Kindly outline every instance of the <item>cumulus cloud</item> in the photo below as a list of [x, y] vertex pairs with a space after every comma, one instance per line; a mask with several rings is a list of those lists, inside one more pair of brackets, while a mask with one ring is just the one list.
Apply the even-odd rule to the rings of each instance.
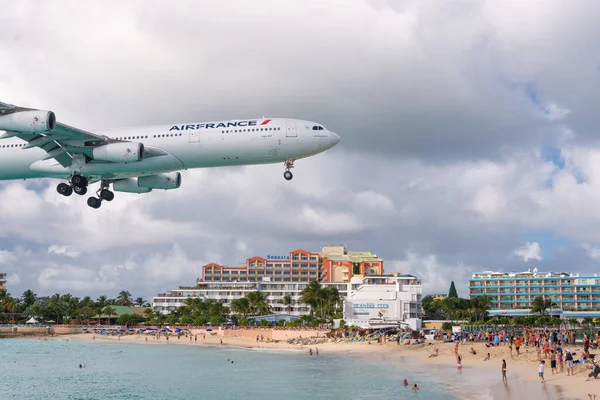
[[[318, 121], [339, 134], [343, 142], [325, 154], [297, 162], [293, 182], [282, 180], [283, 166], [276, 165], [184, 171], [181, 189], [140, 195], [118, 193], [114, 201], [92, 211], [79, 196], [57, 196], [54, 180], [0, 183], [0, 268], [14, 277], [9, 290], [19, 293], [30, 287], [43, 292], [70, 291], [76, 294], [112, 294], [124, 289], [146, 296], [195, 281], [204, 262], [235, 265], [252, 255], [283, 254], [298, 247], [315, 250], [326, 244], [344, 244], [350, 249], [376, 252], [388, 267], [421, 276], [426, 291], [446, 291], [451, 276], [462, 294], [470, 273], [483, 270], [522, 270], [533, 259], [544, 269], [560, 268], [558, 261], [576, 257], [580, 272], [596, 270], [600, 243], [600, 146], [597, 133], [599, 104], [597, 43], [600, 33], [596, 18], [600, 3], [463, 1], [440, 4], [417, 1], [358, 1], [347, 3], [298, 0], [252, 2], [234, 0], [212, 3], [185, 1], [176, 9], [160, 1], [124, 2], [107, 0], [100, 5], [71, 1], [68, 14], [50, 4], [22, 0], [17, 7], [4, 7], [0, 22], [0, 101], [55, 111], [60, 121], [86, 129], [265, 116], [297, 117]], [[544, 259], [537, 240], [523, 246], [523, 233], [548, 230], [573, 242], [572, 246]], [[542, 148], [557, 148], [561, 161], [543, 159]], [[111, 30], [102, 22], [111, 19]]]
[[536, 242], [532, 242], [520, 247], [514, 251], [514, 254], [518, 256], [523, 259], [523, 261], [533, 260], [542, 261], [542, 251], [540, 245]]

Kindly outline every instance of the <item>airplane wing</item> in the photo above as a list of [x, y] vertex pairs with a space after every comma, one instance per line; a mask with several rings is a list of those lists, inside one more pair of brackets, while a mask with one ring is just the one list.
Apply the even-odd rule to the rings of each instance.
[[[41, 160], [54, 159], [64, 167], [69, 167], [75, 154], [84, 154], [88, 159], [93, 160], [93, 148], [111, 143], [122, 142], [129, 142], [125, 140], [117, 140], [101, 135], [67, 125], [56, 121], [53, 113], [49, 111], [41, 111], [42, 113], [47, 113], [51, 114], [52, 121], [51, 126], [43, 131], [38, 132], [29, 125], [19, 130], [5, 130], [4, 134], [0, 136], [0, 139], [12, 137], [17, 137], [29, 143], [22, 147], [24, 150], [35, 147], [43, 149], [48, 154]], [[0, 130], [3, 129], [1, 121], [1, 117], [32, 111], [40, 111], [38, 110], [20, 107], [5, 103], [0, 102]], [[169, 153], [157, 148], [148, 148], [144, 147], [144, 157], [149, 157], [166, 155]], [[39, 118], [34, 115], [33, 118]]]

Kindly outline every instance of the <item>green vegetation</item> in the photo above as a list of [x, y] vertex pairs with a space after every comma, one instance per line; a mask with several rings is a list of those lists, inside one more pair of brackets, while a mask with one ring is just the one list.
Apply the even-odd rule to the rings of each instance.
[[465, 299], [456, 297], [448, 297], [444, 299], [435, 299], [430, 294], [422, 299], [422, 306], [425, 312], [424, 319], [431, 320], [448, 319], [452, 320], [459, 319], [468, 319], [474, 322], [480, 320], [484, 320], [488, 317], [487, 310], [490, 305], [490, 299], [486, 296], [480, 296], [469, 299]]
[[[112, 306], [132, 306], [131, 294], [123, 290], [116, 299], [109, 299], [104, 294], [95, 301], [88, 296], [81, 299], [71, 295], [58, 293], [51, 296], [38, 296], [31, 290], [26, 290], [20, 298], [13, 298], [5, 291], [0, 291], [0, 320], [7, 322], [14, 321], [21, 324], [31, 317], [44, 321], [54, 321], [59, 324], [68, 323], [88, 323], [97, 315], [117, 317], [117, 315]], [[143, 299], [137, 298], [136, 303], [146, 307], [150, 307]]]
[[320, 283], [316, 280], [310, 282], [308, 286], [302, 291], [300, 301], [305, 304], [309, 305], [311, 308], [311, 315], [316, 316], [322, 319], [343, 318], [342, 301], [338, 289], [333, 287], [322, 287]]
[[[82, 299], [68, 294], [57, 294], [48, 297], [38, 296], [31, 290], [26, 290], [20, 298], [13, 298], [5, 291], [0, 291], [0, 321], [22, 323], [34, 316], [39, 321], [54, 321], [59, 324], [87, 324], [94, 320], [104, 323], [108, 319], [121, 325], [132, 326], [142, 323], [150, 325], [170, 324], [193, 325], [219, 325], [230, 321], [242, 325], [248, 325], [248, 317], [271, 314], [265, 294], [257, 291], [248, 293], [245, 297], [231, 301], [230, 308], [214, 300], [204, 301], [198, 298], [187, 298], [185, 304], [166, 315], [151, 309], [149, 304], [139, 297], [134, 300], [130, 292], [122, 290], [115, 299], [110, 299], [105, 295], [100, 296], [94, 301], [88, 295]], [[286, 326], [314, 326], [334, 318], [342, 318], [342, 302], [338, 289], [330, 287], [322, 287], [318, 281], [312, 281], [302, 293], [301, 302], [311, 307], [311, 315], [303, 316], [297, 320], [285, 323]], [[132, 307], [136, 306], [146, 308], [143, 316], [132, 314], [123, 315], [114, 309], [120, 306]], [[294, 302], [289, 294], [282, 298], [282, 304], [290, 313]], [[278, 325], [284, 325], [281, 320]]]
[[540, 313], [541, 317], [542, 316], [547, 314], [547, 309], [549, 308], [556, 307], [556, 304], [553, 303], [551, 299], [545, 299], [541, 296], [536, 296], [538, 297], [535, 297], [532, 303], [531, 312], [536, 313]]
[[448, 298], [458, 298], [458, 295], [455, 286], [454, 281], [452, 281], [449, 289]]

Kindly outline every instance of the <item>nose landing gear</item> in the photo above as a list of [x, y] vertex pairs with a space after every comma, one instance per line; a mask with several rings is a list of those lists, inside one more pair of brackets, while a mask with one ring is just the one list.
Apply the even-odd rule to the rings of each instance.
[[294, 160], [287, 160], [284, 164], [286, 168], [286, 170], [283, 175], [285, 180], [289, 181], [292, 180], [293, 176], [292, 172], [289, 170], [292, 168], [294, 168]]

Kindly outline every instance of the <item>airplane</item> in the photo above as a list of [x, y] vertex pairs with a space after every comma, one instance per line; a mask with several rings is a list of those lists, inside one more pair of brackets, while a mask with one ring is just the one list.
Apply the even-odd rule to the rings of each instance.
[[133, 193], [147, 193], [155, 189], [175, 189], [181, 186], [181, 170], [212, 167], [283, 163], [285, 168], [284, 177], [289, 182], [293, 177], [291, 170], [295, 161], [312, 156], [330, 149], [340, 142], [340, 137], [317, 122], [284, 118], [264, 118], [125, 128], [116, 130], [94, 131], [80, 129], [58, 122], [54, 112], [22, 107], [0, 102], [0, 142], [0, 180], [55, 178], [67, 181], [58, 184], [56, 189], [59, 194], [69, 196], [73, 193], [84, 196], [89, 185], [99, 182], [100, 186], [95, 196], [88, 198], [87, 203], [91, 208], [99, 209], [103, 201], [113, 201], [114, 191]]

